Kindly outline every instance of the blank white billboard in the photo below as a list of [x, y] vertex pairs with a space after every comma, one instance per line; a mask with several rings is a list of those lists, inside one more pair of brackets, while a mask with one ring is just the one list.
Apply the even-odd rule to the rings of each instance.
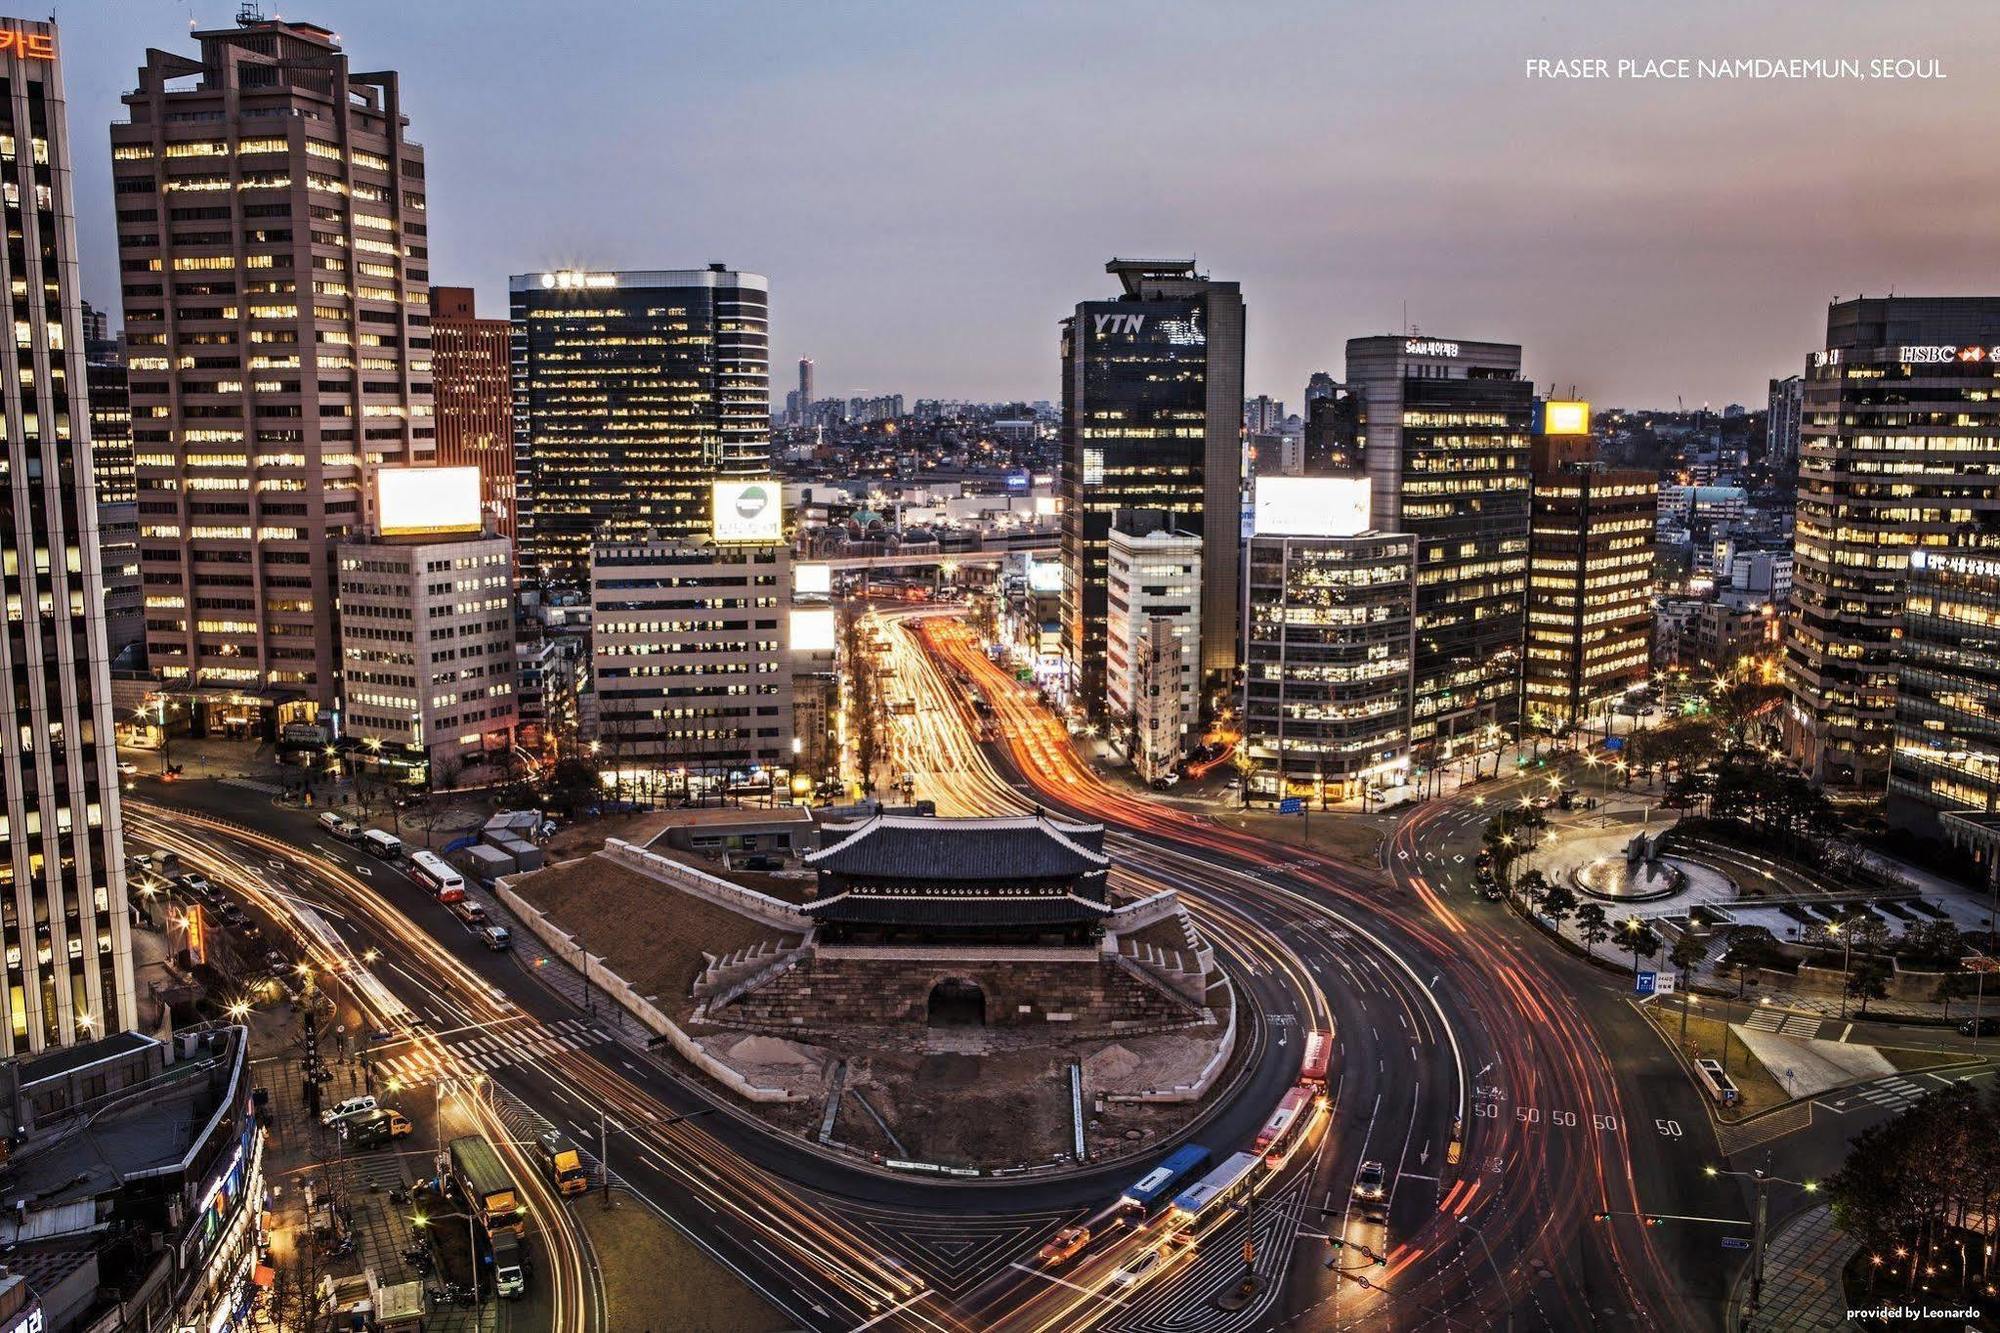
[[1253, 501], [1253, 532], [1257, 535], [1320, 537], [1352, 537], [1370, 529], [1371, 517], [1370, 481], [1365, 477], [1277, 477], [1257, 477]]
[[378, 526], [383, 536], [423, 535], [482, 531], [483, 524], [478, 467], [386, 467], [375, 470]]

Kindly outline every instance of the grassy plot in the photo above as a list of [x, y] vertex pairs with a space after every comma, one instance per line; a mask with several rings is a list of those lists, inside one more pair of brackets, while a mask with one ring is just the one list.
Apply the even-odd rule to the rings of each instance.
[[627, 1333], [781, 1333], [796, 1325], [643, 1204], [620, 1193], [608, 1210], [595, 1190], [570, 1203], [571, 1215], [585, 1227], [603, 1272], [609, 1308], [605, 1326]]
[[[1738, 1117], [1780, 1105], [1792, 1099], [1783, 1086], [1733, 1034], [1728, 1039], [1725, 1059], [1725, 1023], [1718, 1020], [1689, 1015], [1686, 1026], [1687, 1046], [1682, 1050], [1688, 1059], [1707, 1058], [1725, 1061], [1725, 1071], [1738, 1088], [1740, 1099], [1732, 1115]], [[1680, 1010], [1648, 1006], [1647, 1012], [1671, 1044], [1679, 1044], [1681, 1029]]]

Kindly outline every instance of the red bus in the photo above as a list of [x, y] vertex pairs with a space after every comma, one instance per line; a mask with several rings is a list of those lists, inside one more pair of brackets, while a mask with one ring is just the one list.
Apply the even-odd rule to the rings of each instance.
[[1301, 1084], [1288, 1092], [1278, 1105], [1255, 1140], [1254, 1151], [1263, 1157], [1268, 1166], [1275, 1168], [1279, 1166], [1309, 1120], [1315, 1103], [1313, 1090]]
[[1299, 1080], [1302, 1085], [1321, 1090], [1326, 1089], [1333, 1043], [1331, 1032], [1315, 1031], [1308, 1034], [1305, 1041], [1303, 1064]]

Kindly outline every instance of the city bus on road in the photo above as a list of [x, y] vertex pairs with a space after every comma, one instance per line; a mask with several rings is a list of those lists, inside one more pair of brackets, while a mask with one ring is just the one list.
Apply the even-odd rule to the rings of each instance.
[[1231, 1203], [1249, 1193], [1260, 1178], [1256, 1168], [1264, 1161], [1258, 1153], [1239, 1151], [1174, 1199], [1170, 1215], [1181, 1240], [1192, 1240], [1195, 1227], [1222, 1214]]
[[1290, 1090], [1280, 1102], [1255, 1139], [1254, 1151], [1273, 1169], [1281, 1166], [1292, 1148], [1301, 1139], [1305, 1127], [1310, 1121], [1315, 1104], [1313, 1090], [1301, 1084]]
[[1316, 1030], [1306, 1035], [1303, 1062], [1299, 1080], [1300, 1084], [1323, 1092], [1327, 1086], [1333, 1042], [1331, 1032]]
[[1151, 1215], [1160, 1204], [1171, 1198], [1173, 1192], [1186, 1178], [1206, 1165], [1210, 1159], [1210, 1150], [1196, 1144], [1186, 1144], [1170, 1155], [1126, 1190], [1121, 1199], [1122, 1207], [1135, 1211], [1143, 1218]]
[[411, 875], [441, 902], [447, 904], [462, 901], [467, 897], [463, 877], [440, 857], [428, 851], [420, 850], [409, 854], [409, 867]]

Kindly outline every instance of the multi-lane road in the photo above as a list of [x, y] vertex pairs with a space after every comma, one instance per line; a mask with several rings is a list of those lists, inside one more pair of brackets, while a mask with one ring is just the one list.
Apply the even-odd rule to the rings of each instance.
[[[868, 1171], [771, 1134], [725, 1098], [655, 1051], [528, 945], [511, 955], [488, 952], [415, 882], [317, 831], [309, 816], [222, 784], [188, 784], [134, 806], [138, 842], [170, 847], [307, 940], [311, 956], [349, 976], [349, 997], [380, 1020], [419, 1019], [377, 1050], [378, 1068], [416, 1090], [458, 1097], [509, 1149], [535, 1197], [558, 1329], [610, 1328], [590, 1249], [565, 1204], [542, 1188], [521, 1142], [543, 1125], [605, 1148], [611, 1175], [803, 1328], [1188, 1330], [1719, 1327], [1732, 1259], [1716, 1224], [1645, 1225], [1644, 1216], [1746, 1217], [1739, 1188], [1701, 1176], [1718, 1149], [1698, 1097], [1614, 978], [1545, 946], [1501, 907], [1477, 900], [1462, 865], [1481, 823], [1470, 804], [1433, 803], [1399, 823], [1378, 868], [1355, 867], [1233, 830], [1178, 805], [1147, 799], [1097, 774], [1025, 688], [991, 663], [965, 625], [944, 615], [882, 616], [891, 664], [917, 707], [897, 720], [900, 761], [946, 815], [1049, 809], [1110, 824], [1119, 888], [1136, 893], [1176, 888], [1237, 981], [1246, 1059], [1193, 1136], [1221, 1156], [1244, 1147], [1295, 1077], [1306, 1031], [1337, 1034], [1329, 1109], [1285, 1168], [1196, 1248], [1176, 1247], [1135, 1283], [1115, 1276], [1163, 1238], [1160, 1227], [1117, 1224], [1109, 1206], [1140, 1169], [1126, 1162], [1050, 1181], [948, 1185]], [[1061, 1225], [1092, 1224], [1095, 1238], [1080, 1256], [1052, 1270], [1033, 1251]], [[1363, 1162], [1383, 1164], [1388, 1198], [1378, 1221], [1349, 1205]], [[975, 691], [997, 719], [998, 740], [980, 741]], [[1257, 1281], [1243, 1292], [1246, 1238]]]

